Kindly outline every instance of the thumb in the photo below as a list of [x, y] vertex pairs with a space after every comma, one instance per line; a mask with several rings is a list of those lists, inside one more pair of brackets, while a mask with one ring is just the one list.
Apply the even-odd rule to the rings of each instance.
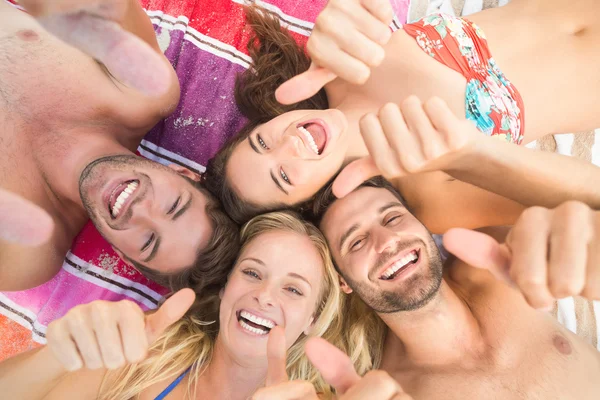
[[333, 192], [336, 197], [341, 198], [350, 193], [366, 180], [375, 176], [382, 175], [372, 158], [369, 156], [352, 162], [343, 169], [335, 179], [332, 188]]
[[54, 227], [54, 223], [51, 217], [41, 208], [17, 195], [7, 191], [0, 189], [0, 239], [24, 245], [37, 246], [42, 244], [49, 240], [53, 232]]
[[358, 382], [362, 379], [356, 372], [350, 358], [340, 350], [322, 338], [310, 338], [305, 345], [306, 354], [313, 365], [319, 370], [325, 381], [335, 388], [338, 395], [342, 395]]
[[288, 80], [279, 86], [275, 92], [275, 96], [278, 102], [285, 105], [293, 104], [307, 99], [315, 95], [322, 88], [337, 77], [334, 73], [324, 68], [316, 66], [313, 62], [308, 70]]
[[475, 267], [489, 270], [497, 279], [508, 283], [512, 283], [509, 274], [511, 255], [510, 251], [506, 245], [500, 244], [493, 238], [483, 233], [461, 228], [452, 228], [444, 234], [443, 241], [444, 246], [448, 251], [467, 263]]
[[117, 23], [89, 13], [82, 13], [50, 15], [39, 20], [48, 31], [102, 63], [117, 80], [150, 96], [158, 96], [166, 93], [170, 86], [171, 73], [167, 64], [161, 56], [140, 38], [125, 30]]
[[284, 330], [281, 326], [276, 326], [270, 330], [267, 346], [267, 355], [268, 365], [266, 382], [266, 386], [271, 386], [286, 382], [288, 378], [286, 370], [286, 351], [287, 349]]
[[159, 309], [155, 313], [151, 314], [146, 317], [146, 334], [148, 339], [148, 343], [151, 344], [171, 325], [182, 318], [193, 303], [196, 297], [195, 292], [191, 289], [187, 288], [179, 291], [165, 301]]

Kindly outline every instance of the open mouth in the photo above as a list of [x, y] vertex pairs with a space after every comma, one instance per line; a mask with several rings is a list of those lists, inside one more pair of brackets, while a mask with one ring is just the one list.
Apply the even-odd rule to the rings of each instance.
[[306, 140], [308, 146], [312, 151], [318, 155], [322, 154], [326, 146], [328, 137], [326, 127], [323, 121], [317, 120], [313, 120], [304, 123], [297, 126], [297, 128], [302, 134]]
[[130, 180], [122, 183], [117, 186], [112, 192], [109, 197], [108, 202], [108, 210], [112, 218], [115, 219], [118, 217], [125, 208], [124, 206], [131, 195], [138, 189], [139, 185], [139, 181], [135, 180]]
[[240, 325], [243, 329], [251, 333], [258, 335], [267, 335], [273, 327], [277, 325], [274, 321], [267, 319], [259, 317], [249, 312], [244, 310], [237, 311], [237, 318]]
[[418, 262], [420, 253], [420, 250], [413, 250], [394, 263], [385, 270], [383, 272], [380, 277], [381, 280], [392, 280], [398, 276], [405, 268]]

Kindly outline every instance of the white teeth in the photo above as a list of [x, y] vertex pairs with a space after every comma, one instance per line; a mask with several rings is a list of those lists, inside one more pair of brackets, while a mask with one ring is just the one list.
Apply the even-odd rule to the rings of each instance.
[[298, 127], [298, 130], [304, 134], [307, 139], [309, 143], [310, 148], [318, 155], [319, 154], [319, 150], [314, 139], [308, 130], [306, 129], [302, 126]]
[[129, 183], [125, 189], [120, 193], [115, 202], [115, 204], [112, 210], [112, 217], [115, 218], [119, 215], [122, 206], [127, 198], [135, 191], [138, 186], [138, 182], [134, 181]]
[[404, 267], [409, 263], [417, 259], [417, 255], [416, 251], [411, 251], [411, 252], [396, 262], [391, 266], [387, 269], [386, 269], [382, 275], [382, 278], [387, 279], [399, 270]]
[[240, 316], [256, 324], [264, 326], [269, 329], [273, 328], [276, 324], [272, 321], [258, 317], [246, 311], [241, 311]]
[[242, 320], [239, 321], [239, 322], [242, 327], [247, 330], [253, 333], [260, 335], [266, 335], [268, 332], [265, 330], [255, 328], [251, 326]]

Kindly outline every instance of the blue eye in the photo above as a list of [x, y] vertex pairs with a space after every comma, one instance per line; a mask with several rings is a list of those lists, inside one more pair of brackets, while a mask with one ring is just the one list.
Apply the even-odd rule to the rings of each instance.
[[256, 279], [260, 279], [259, 275], [254, 271], [252, 270], [244, 270], [241, 272], [248, 276], [252, 277]]
[[293, 287], [290, 287], [285, 290], [288, 290], [290, 292], [299, 296], [301, 296], [304, 294], [301, 291]]

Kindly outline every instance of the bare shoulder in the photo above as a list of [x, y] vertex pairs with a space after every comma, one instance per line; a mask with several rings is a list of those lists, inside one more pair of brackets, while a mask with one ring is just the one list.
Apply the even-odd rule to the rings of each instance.
[[[111, 385], [107, 377], [107, 370], [103, 369], [93, 370], [84, 369], [79, 371], [67, 374], [50, 392], [43, 400], [85, 399], [97, 399], [102, 385]], [[107, 378], [106, 382], [103, 381]]]

